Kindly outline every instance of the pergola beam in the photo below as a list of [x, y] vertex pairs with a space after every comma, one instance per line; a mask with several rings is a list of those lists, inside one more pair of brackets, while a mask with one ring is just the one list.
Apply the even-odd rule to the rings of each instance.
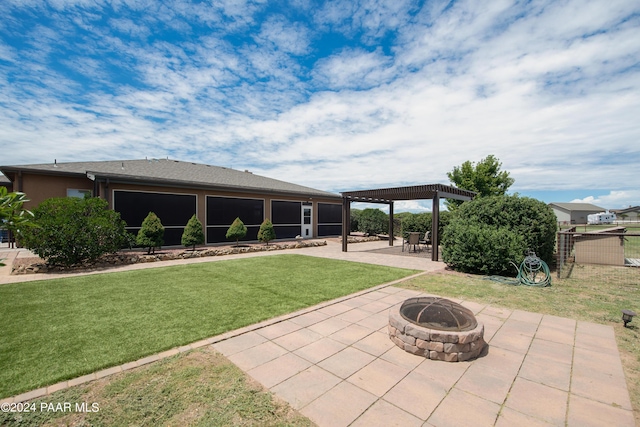
[[439, 237], [438, 233], [439, 217], [439, 202], [441, 198], [445, 198], [465, 201], [473, 199], [476, 193], [441, 184], [432, 184], [415, 186], [387, 188], [346, 192], [341, 193], [343, 198], [342, 252], [348, 251], [348, 244], [347, 240], [350, 229], [350, 202], [377, 203], [390, 204], [389, 245], [393, 247], [393, 203], [396, 201], [409, 200], [432, 200], [432, 236], [431, 234], [432, 246], [437, 249], [432, 251], [432, 260], [438, 261], [438, 249]]

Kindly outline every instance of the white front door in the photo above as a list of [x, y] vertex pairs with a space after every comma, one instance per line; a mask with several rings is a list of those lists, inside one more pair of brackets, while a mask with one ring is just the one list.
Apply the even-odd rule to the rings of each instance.
[[306, 239], [307, 238], [312, 238], [313, 236], [312, 226], [313, 208], [312, 204], [308, 202], [303, 202], [301, 207], [302, 209], [302, 237]]

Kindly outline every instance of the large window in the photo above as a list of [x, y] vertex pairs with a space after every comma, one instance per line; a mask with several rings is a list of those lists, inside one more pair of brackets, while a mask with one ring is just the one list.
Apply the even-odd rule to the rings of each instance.
[[340, 235], [342, 232], [342, 205], [338, 204], [318, 203], [318, 236], [329, 236]]
[[163, 193], [135, 191], [114, 190], [114, 210], [120, 212], [122, 219], [127, 223], [127, 230], [133, 234], [137, 234], [143, 221], [150, 212], [154, 212], [160, 219], [165, 228], [164, 243], [169, 246], [181, 244], [181, 237], [188, 220], [196, 213], [197, 205], [196, 195], [185, 194]]
[[228, 229], [236, 218], [240, 218], [247, 228], [247, 235], [243, 240], [249, 241], [256, 240], [260, 225], [264, 219], [264, 200], [260, 199], [241, 198], [237, 198], [213, 196], [207, 196], [207, 243], [216, 243], [227, 242], [226, 233]]
[[271, 201], [271, 210], [272, 216], [271, 220], [274, 226], [274, 230], [278, 239], [294, 238], [299, 235], [301, 235], [301, 225], [302, 219], [301, 202], [289, 201]]

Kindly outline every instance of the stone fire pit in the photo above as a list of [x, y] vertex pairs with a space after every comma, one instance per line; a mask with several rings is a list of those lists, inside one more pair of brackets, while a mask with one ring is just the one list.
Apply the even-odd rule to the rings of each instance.
[[407, 352], [431, 359], [452, 362], [465, 361], [478, 357], [486, 344], [483, 338], [484, 332], [484, 325], [478, 322], [472, 312], [459, 304], [446, 299], [435, 297], [420, 297], [407, 299], [401, 306], [390, 309], [389, 317], [389, 334], [392, 341]]

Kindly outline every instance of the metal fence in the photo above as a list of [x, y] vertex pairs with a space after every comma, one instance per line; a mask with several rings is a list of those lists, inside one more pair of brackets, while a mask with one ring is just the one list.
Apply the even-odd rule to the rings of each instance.
[[613, 227], [601, 229], [590, 229], [584, 226], [584, 231], [580, 231], [581, 227], [575, 226], [557, 233], [557, 262], [556, 266], [558, 278], [592, 278], [596, 276], [604, 276], [613, 279], [638, 283], [640, 279], [640, 232], [630, 232], [624, 227]]

